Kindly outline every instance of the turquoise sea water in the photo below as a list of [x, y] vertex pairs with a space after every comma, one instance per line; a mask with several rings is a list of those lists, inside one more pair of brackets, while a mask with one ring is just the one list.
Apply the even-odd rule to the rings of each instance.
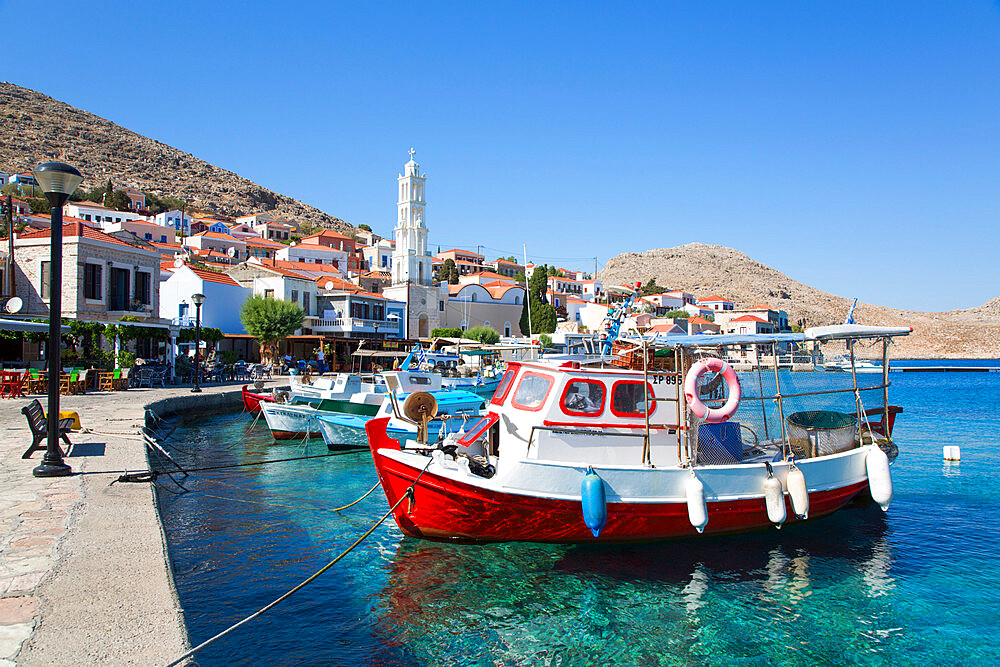
[[[200, 665], [246, 664], [503, 665], [805, 664], [828, 663], [913, 665], [1000, 663], [1000, 529], [996, 528], [1000, 510], [1000, 373], [895, 373], [891, 401], [906, 408], [895, 425], [900, 455], [893, 468], [895, 499], [887, 514], [874, 506], [854, 507], [813, 523], [741, 536], [624, 547], [587, 547], [511, 544], [481, 546], [436, 544], [402, 537], [391, 518], [343, 561], [291, 599], [197, 655]], [[376, 482], [368, 453], [197, 474], [184, 482], [189, 494], [162, 480], [160, 509], [191, 642], [195, 645], [266, 604], [314, 572], [368, 528], [388, 507], [380, 489], [342, 515], [324, 509], [352, 502]], [[182, 464], [209, 465], [325, 452], [322, 442], [273, 444], [264, 426], [241, 439], [250, 419], [218, 416], [189, 424], [170, 438]], [[942, 462], [942, 445], [960, 444], [963, 460], [958, 464]]]

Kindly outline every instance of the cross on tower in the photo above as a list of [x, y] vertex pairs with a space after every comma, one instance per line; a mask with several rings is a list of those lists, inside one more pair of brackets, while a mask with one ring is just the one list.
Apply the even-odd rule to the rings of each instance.
[[408, 152], [410, 156], [411, 161], [412, 160], [415, 153], [415, 152], [414, 148], [411, 147]]

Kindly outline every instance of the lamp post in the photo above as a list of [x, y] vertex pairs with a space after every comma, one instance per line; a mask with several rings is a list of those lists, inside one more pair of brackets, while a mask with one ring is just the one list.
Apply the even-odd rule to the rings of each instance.
[[197, 293], [191, 297], [196, 307], [195, 347], [194, 382], [194, 387], [190, 390], [194, 393], [199, 393], [203, 390], [199, 387], [200, 363], [200, 310], [202, 305], [206, 299], [205, 294]]
[[49, 324], [48, 355], [48, 389], [47, 448], [40, 465], [32, 470], [35, 477], [49, 477], [66, 476], [72, 473], [70, 466], [64, 463], [59, 445], [59, 397], [61, 366], [61, 300], [62, 278], [62, 207], [84, 179], [76, 168], [60, 162], [45, 162], [36, 167], [33, 174], [51, 205], [50, 230]]

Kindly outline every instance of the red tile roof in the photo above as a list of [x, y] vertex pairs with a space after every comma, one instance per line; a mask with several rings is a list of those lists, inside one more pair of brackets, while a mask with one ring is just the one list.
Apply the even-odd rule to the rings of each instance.
[[693, 316], [688, 319], [689, 323], [702, 324], [700, 325], [709, 324], [715, 324], [707, 319], [700, 316]]
[[745, 315], [740, 317], [730, 320], [730, 322], [749, 322], [768, 323], [767, 320], [762, 319], [758, 317], [751, 315]]
[[229, 276], [225, 274], [211, 271], [187, 265], [187, 267], [192, 271], [200, 278], [205, 281], [233, 286], [239, 286], [239, 283]]
[[359, 286], [337, 277], [331, 276], [322, 276], [315, 279], [315, 281], [322, 289], [358, 292], [362, 291]]
[[769, 306], [765, 304], [758, 304], [760, 305], [755, 305], [750, 307], [749, 310], [757, 310], [761, 309], [766, 310], [771, 310], [770, 306]]
[[[63, 225], [63, 239], [77, 238], [81, 237], [90, 239], [124, 246], [147, 252], [146, 250], [135, 246], [87, 225], [82, 222], [71, 222]], [[20, 235], [18, 239], [38, 239], [50, 237], [50, 228], [41, 230]]]
[[241, 240], [236, 238], [229, 235], [216, 232], [208, 231], [204, 231], [197, 234], [192, 235], [192, 237], [202, 237], [211, 238], [230, 241], [238, 241], [242, 242]]
[[729, 300], [717, 295], [713, 295], [699, 299], [699, 303], [712, 302], [728, 302], [733, 303]]

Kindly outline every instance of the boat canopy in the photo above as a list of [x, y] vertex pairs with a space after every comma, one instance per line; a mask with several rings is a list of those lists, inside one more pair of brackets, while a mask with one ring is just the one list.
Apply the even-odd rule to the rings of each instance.
[[[694, 347], [804, 342], [889, 337], [907, 335], [913, 330], [908, 327], [886, 327], [846, 324], [810, 328], [801, 333], [745, 334], [705, 334], [683, 335], [659, 335], [646, 339], [655, 347]], [[634, 340], [642, 340], [641, 336]]]

